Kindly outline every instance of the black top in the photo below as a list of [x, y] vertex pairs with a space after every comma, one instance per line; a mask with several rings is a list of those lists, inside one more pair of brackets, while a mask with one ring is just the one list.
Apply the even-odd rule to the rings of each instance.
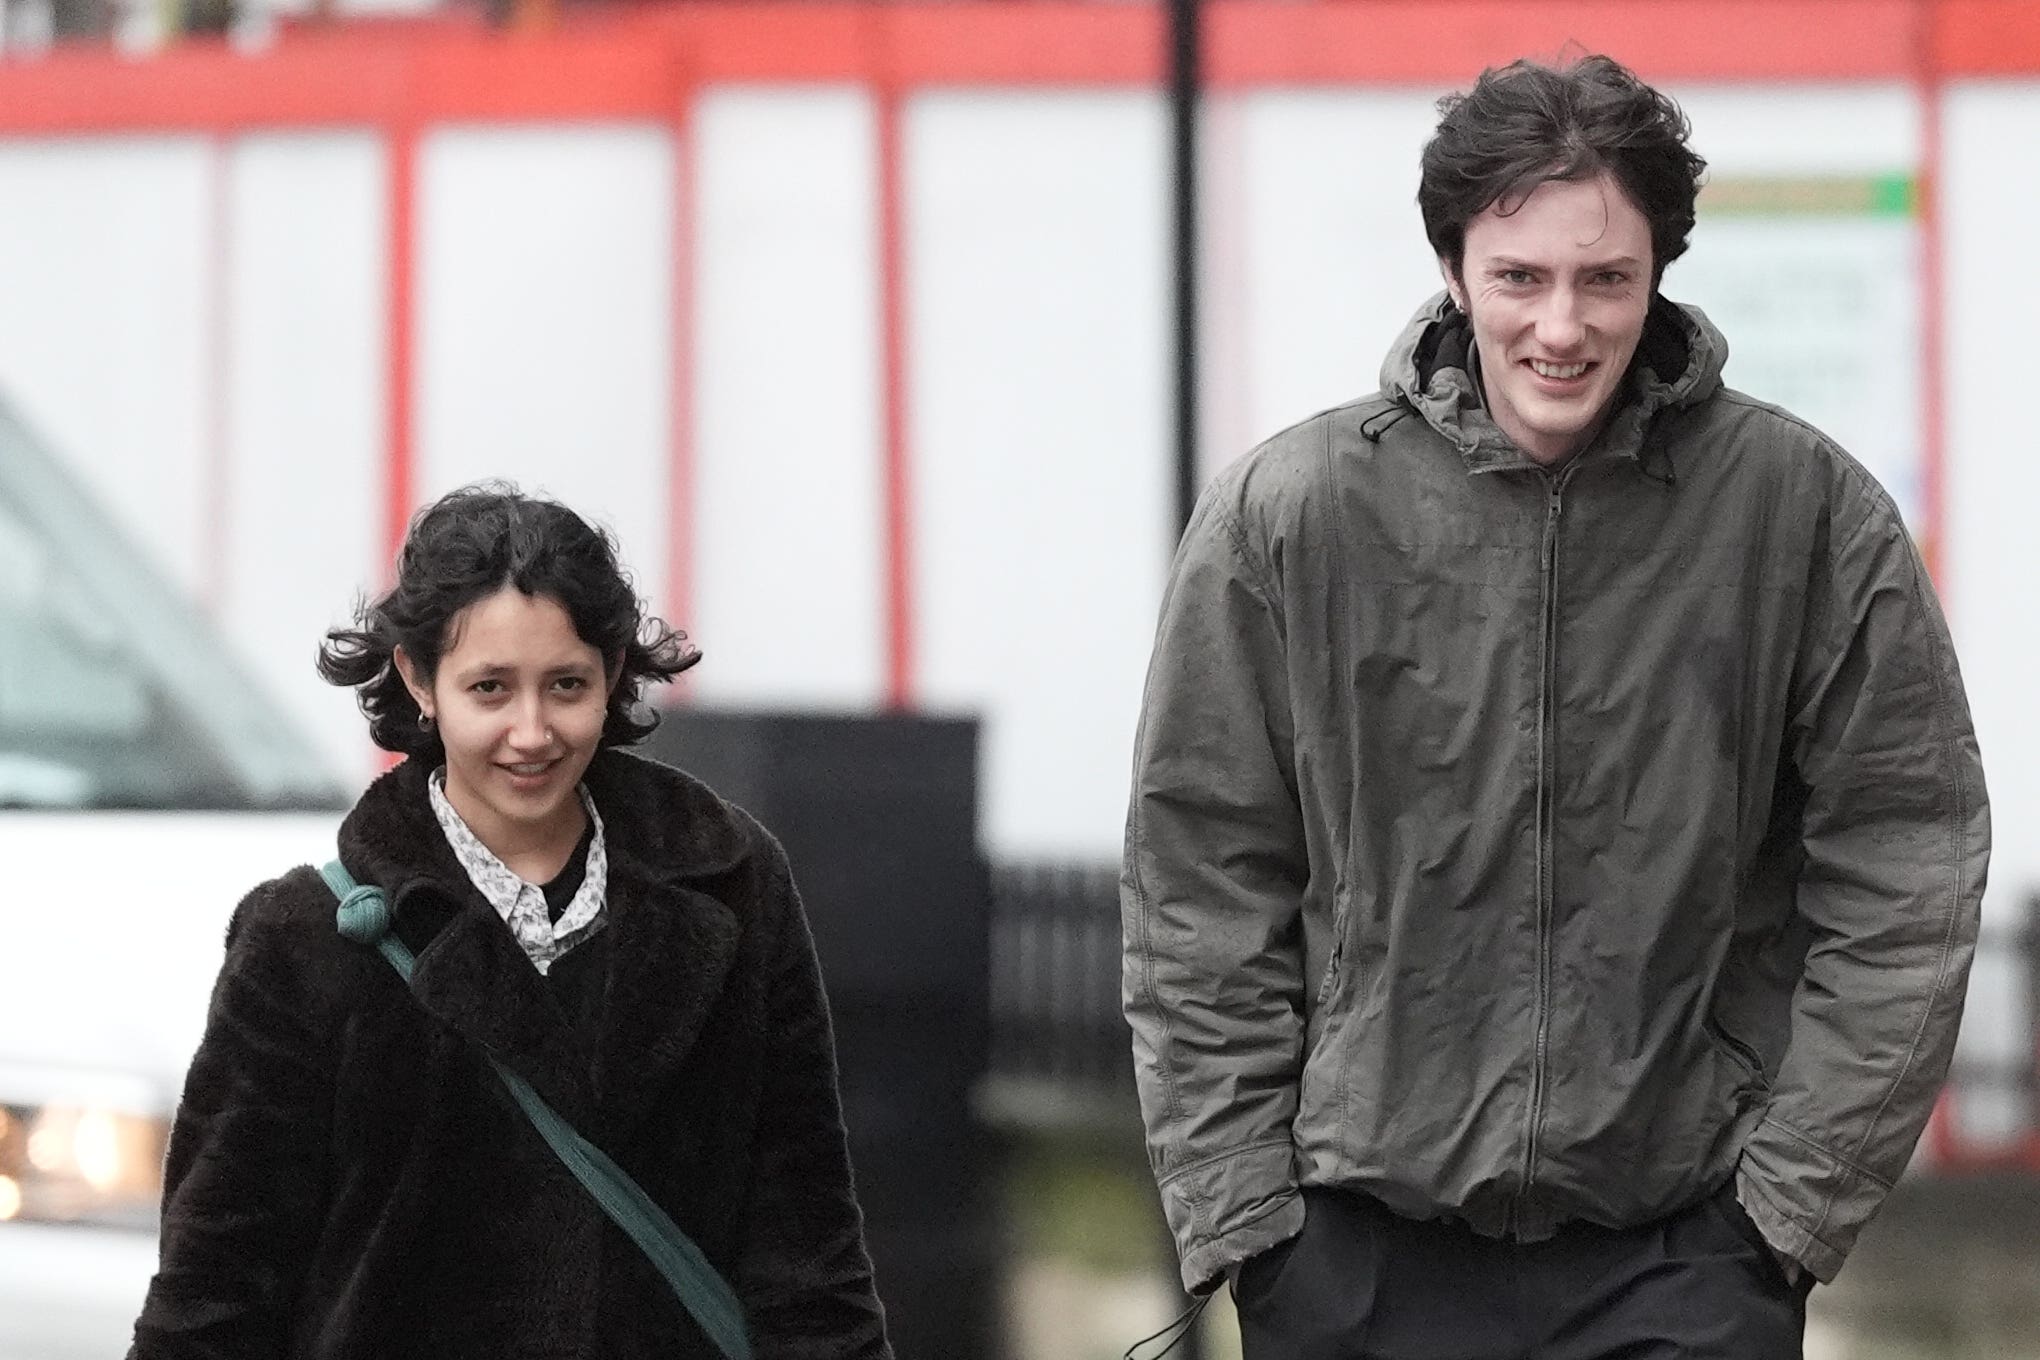
[[594, 832], [594, 823], [591, 817], [586, 823], [580, 838], [568, 860], [554, 878], [541, 886], [551, 922], [556, 925], [583, 883]]

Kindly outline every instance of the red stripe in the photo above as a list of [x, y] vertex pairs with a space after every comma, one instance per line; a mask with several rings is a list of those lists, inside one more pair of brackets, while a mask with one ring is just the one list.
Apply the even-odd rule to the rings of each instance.
[[1550, 0], [1347, 0], [1343, 3], [1269, 5], [1257, 0], [1217, 0], [1209, 6], [1210, 78], [1215, 85], [1346, 83], [1465, 84], [1484, 67], [1527, 56], [1551, 60], [1571, 51], [1609, 52], [1650, 79], [1708, 80], [1902, 78], [1912, 70], [1913, 12], [1921, 0]]
[[1932, 30], [1931, 47], [1926, 57], [1931, 69], [1945, 75], [2032, 75], [2040, 72], [2040, 7], [2027, 0], [1939, 0], [1925, 4]]
[[388, 579], [392, 580], [415, 497], [414, 437], [413, 432], [415, 313], [414, 298], [415, 268], [417, 152], [421, 132], [414, 123], [400, 122], [389, 131], [387, 143], [388, 227], [387, 277], [386, 458], [383, 549]]
[[901, 93], [894, 87], [881, 87], [876, 98], [881, 319], [883, 368], [884, 492], [884, 575], [886, 622], [886, 698], [893, 708], [907, 708], [913, 702], [915, 665], [913, 625], [911, 502], [908, 425], [907, 328], [904, 270]]
[[1945, 318], [1944, 251], [1942, 186], [1943, 144], [1943, 83], [1928, 61], [1930, 35], [1922, 23], [1917, 97], [1921, 113], [1921, 139], [1917, 183], [1919, 187], [1918, 230], [1919, 328], [1921, 352], [1921, 535], [1928, 564], [1944, 597], [1949, 589], [1946, 543]]
[[[685, 630], [691, 626], [695, 589], [693, 567], [697, 527], [696, 497], [695, 316], [697, 207], [693, 110], [677, 90], [678, 107], [669, 126], [673, 163], [671, 266], [671, 352], [666, 579], [667, 621]], [[676, 682], [675, 695], [685, 696], [691, 690], [691, 673], [683, 673]]]
[[[569, 15], [555, 32], [499, 34], [470, 19], [359, 24], [289, 33], [267, 53], [244, 56], [221, 43], [190, 39], [140, 62], [105, 49], [63, 49], [33, 60], [0, 60], [0, 134], [222, 130], [343, 124], [388, 127], [397, 115], [426, 120], [670, 119], [674, 86], [722, 81], [852, 81], [902, 90], [953, 84], [1153, 86], [1162, 78], [1163, 27], [1155, 4], [1102, 5], [1065, 0], [1013, 5], [988, 0], [870, 5], [850, 0], [760, 5], [718, 0], [629, 15], [597, 10]], [[2040, 7], [2023, 0], [1383, 0], [1264, 1], [1210, 0], [1207, 67], [1215, 86], [1306, 84], [1464, 84], [1480, 67], [1524, 54], [1554, 56], [1573, 46], [1610, 51], [1653, 79], [1737, 81], [1913, 78], [1923, 64], [1937, 76], [2040, 74]]]

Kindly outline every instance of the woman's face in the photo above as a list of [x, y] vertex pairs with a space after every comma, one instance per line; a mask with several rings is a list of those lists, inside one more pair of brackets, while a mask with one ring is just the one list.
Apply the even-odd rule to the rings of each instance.
[[398, 650], [398, 668], [421, 710], [435, 721], [446, 753], [446, 796], [470, 829], [500, 858], [573, 844], [584, 824], [576, 789], [599, 744], [613, 682], [597, 649], [580, 639], [566, 610], [551, 597], [526, 595], [509, 585], [463, 609], [449, 628], [449, 642], [429, 688], [423, 688], [408, 656]]

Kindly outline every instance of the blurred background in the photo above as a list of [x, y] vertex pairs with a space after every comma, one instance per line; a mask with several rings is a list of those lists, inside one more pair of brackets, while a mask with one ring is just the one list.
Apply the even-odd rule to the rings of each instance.
[[[499, 475], [554, 494], [612, 528], [646, 598], [704, 648], [653, 748], [750, 806], [785, 837], [807, 890], [838, 1016], [853, 1144], [901, 1359], [1103, 1360], [1182, 1306], [1143, 1153], [1118, 1003], [1116, 860], [1141, 675], [1185, 492], [1277, 428], [1370, 389], [1392, 336], [1439, 283], [1412, 200], [1436, 97], [1513, 56], [1607, 50], [1680, 98], [1712, 169], [1692, 247], [1663, 290], [1707, 309], [1731, 339], [1728, 381], [1826, 428], [1892, 489], [1936, 571], [1961, 650], [1993, 795], [1998, 844], [1959, 1069], [1910, 1175], [1837, 1284], [1813, 1294], [1813, 1360], [2040, 1358], [2040, 1135], [2035, 1080], [2040, 727], [2030, 716], [2040, 439], [2020, 397], [2040, 279], [2022, 260], [2040, 210], [2040, 5], [1998, 0], [1146, 0], [755, 3], [475, 0], [0, 0], [0, 865], [0, 1360], [119, 1355], [151, 1268], [160, 1145], [238, 895], [292, 863], [327, 858], [339, 812], [380, 765], [349, 698], [313, 675], [314, 643], [380, 583], [412, 510], [455, 484]], [[1237, 1353], [1222, 1299], [1187, 1344], [1193, 1355]]]

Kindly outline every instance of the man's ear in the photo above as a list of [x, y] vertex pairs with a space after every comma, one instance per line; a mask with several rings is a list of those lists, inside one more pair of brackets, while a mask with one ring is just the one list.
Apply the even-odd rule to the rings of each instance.
[[1438, 265], [1448, 293], [1454, 305], [1463, 313], [1468, 311], [1463, 284], [1455, 265], [1442, 256], [1438, 256]]
[[401, 645], [393, 649], [392, 658], [401, 679], [417, 705], [421, 714], [428, 718], [433, 716], [432, 698], [429, 686], [424, 685], [416, 664]]

